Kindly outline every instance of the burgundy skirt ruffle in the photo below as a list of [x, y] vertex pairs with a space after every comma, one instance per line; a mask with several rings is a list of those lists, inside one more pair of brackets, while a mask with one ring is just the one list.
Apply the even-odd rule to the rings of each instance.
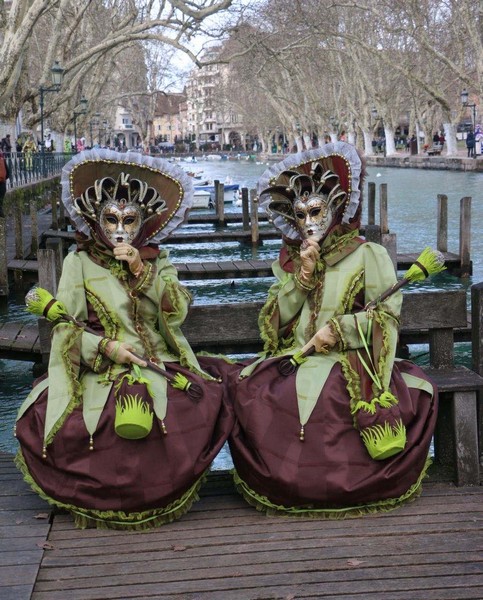
[[233, 461], [239, 477], [257, 494], [268, 498], [271, 503], [285, 507], [311, 507], [319, 509], [341, 508], [398, 498], [406, 493], [419, 479], [425, 468], [437, 414], [436, 391], [434, 397], [423, 391], [407, 387], [400, 375], [404, 372], [427, 380], [420, 368], [408, 361], [397, 362], [394, 366], [391, 385], [399, 401], [398, 408], [407, 432], [407, 442], [404, 450], [391, 458], [379, 461], [370, 458], [351, 415], [346, 382], [339, 364], [334, 365], [309, 421], [305, 426], [305, 442], [299, 440], [300, 426], [295, 387], [295, 374], [284, 378], [277, 370], [278, 358], [260, 364], [253, 374], [238, 383], [235, 400], [235, 426], [229, 441]]
[[[48, 391], [43, 392], [17, 423], [17, 436], [28, 472], [42, 492], [53, 500], [63, 504], [99, 511], [121, 511], [128, 513], [163, 508], [179, 498], [190, 489], [208, 468], [227, 439], [233, 424], [233, 412], [227, 400], [227, 387], [231, 366], [219, 359], [200, 357], [200, 365], [212, 375], [223, 378], [223, 383], [207, 381], [175, 363], [165, 363], [165, 369], [173, 375], [178, 371], [203, 388], [203, 397], [199, 402], [193, 401], [186, 392], [168, 386], [168, 407], [165, 422], [167, 433], [163, 433], [160, 423], [155, 416], [151, 432], [144, 439], [130, 440], [119, 437], [114, 430], [115, 408], [115, 395], [112, 389], [93, 438], [93, 450], [89, 449], [89, 436], [82, 417], [82, 406], [75, 408], [47, 447], [46, 458], [42, 457], [44, 422]], [[150, 401], [142, 384], [136, 392], [142, 392], [145, 400]]]

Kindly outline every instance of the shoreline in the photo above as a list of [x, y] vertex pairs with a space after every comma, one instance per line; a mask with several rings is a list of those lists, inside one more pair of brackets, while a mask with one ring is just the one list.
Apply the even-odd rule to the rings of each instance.
[[[407, 153], [397, 152], [396, 154], [385, 157], [381, 155], [365, 155], [366, 165], [371, 166], [402, 168], [410, 168], [430, 170], [443, 170], [473, 172], [483, 172], [483, 155], [480, 155], [476, 158], [468, 158], [462, 155], [441, 156], [415, 155], [411, 155]], [[278, 162], [288, 155], [279, 154], [262, 154], [264, 160]]]

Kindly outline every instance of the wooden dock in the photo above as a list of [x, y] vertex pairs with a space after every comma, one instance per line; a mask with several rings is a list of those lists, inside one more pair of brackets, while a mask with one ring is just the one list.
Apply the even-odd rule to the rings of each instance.
[[[37, 234], [33, 234], [30, 216], [17, 214], [7, 220], [7, 232], [6, 265], [9, 278], [13, 278], [17, 287], [22, 288], [22, 284], [28, 285], [38, 280], [38, 264], [36, 258], [36, 247], [42, 247], [49, 238], [56, 240], [66, 247], [74, 242], [74, 232], [60, 229], [57, 217], [49, 206], [37, 213], [35, 217]], [[174, 263], [178, 270], [180, 279], [184, 280], [201, 279], [228, 279], [262, 277], [272, 277], [271, 260], [249, 260], [247, 261], [222, 261], [210, 263]], [[253, 244], [251, 231], [242, 227], [242, 214], [224, 214], [225, 224], [239, 224], [237, 230], [221, 229], [216, 215], [207, 214], [199, 215], [195, 213], [189, 216], [188, 224], [213, 224], [213, 231], [187, 231], [181, 229], [170, 236], [169, 243], [181, 245], [203, 243], [216, 243], [235, 242], [243, 244]], [[448, 271], [457, 274], [461, 269], [461, 255], [443, 251]], [[393, 259], [399, 270], [403, 271], [408, 269], [417, 257], [417, 254], [408, 254], [398, 253]], [[258, 244], [266, 240], [280, 240], [280, 233], [272, 227], [265, 225], [258, 230]], [[266, 216], [259, 215], [259, 222], [267, 222]]]
[[[187, 263], [173, 262], [178, 272], [179, 279], [184, 281], [193, 280], [250, 278], [273, 277], [272, 266], [273, 260], [254, 260], [226, 261], [194, 262]], [[8, 262], [8, 271], [17, 281], [22, 280], [26, 282], [36, 282], [38, 277], [38, 260], [13, 259]], [[417, 254], [398, 254], [397, 263], [398, 270], [405, 271], [412, 265], [417, 258]], [[459, 257], [455, 254], [445, 252], [445, 263], [448, 269], [457, 269], [459, 265]]]
[[300, 600], [304, 599], [351, 600], [475, 600], [483, 598], [483, 487], [457, 487], [445, 482], [428, 482], [420, 499], [395, 511], [343, 521], [331, 521], [265, 516], [246, 504], [234, 490], [228, 473], [212, 473], [201, 493], [201, 500], [180, 520], [148, 532], [125, 533], [120, 531], [75, 529], [70, 515], [51, 512], [48, 506], [30, 491], [13, 465], [11, 457], [4, 455], [0, 457], [0, 596], [4, 600], [103, 600], [136, 598], [146, 600]]
[[[37, 322], [24, 323], [11, 321], [0, 325], [0, 359], [22, 360], [38, 363], [41, 359], [41, 347]], [[199, 321], [201, 313], [207, 315], [201, 318], [207, 322], [209, 328], [211, 323], [217, 322], [217, 305], [202, 307], [197, 305], [192, 307], [185, 328], [189, 328], [189, 321]], [[418, 344], [427, 343], [429, 337], [428, 330], [422, 329], [414, 330], [402, 329], [401, 334], [401, 344]], [[201, 340], [193, 337], [187, 332], [190, 343], [195, 351], [209, 350], [216, 353], [221, 350], [209, 347], [211, 337], [205, 329]], [[454, 330], [454, 341], [459, 342], [470, 342], [472, 338], [471, 315], [468, 314], [466, 327], [459, 328]], [[262, 303], [253, 304], [252, 310], [259, 311]], [[258, 346], [250, 351], [261, 350], [261, 342]], [[249, 343], [253, 346], [253, 339], [250, 338]], [[217, 332], [214, 337], [218, 337]]]

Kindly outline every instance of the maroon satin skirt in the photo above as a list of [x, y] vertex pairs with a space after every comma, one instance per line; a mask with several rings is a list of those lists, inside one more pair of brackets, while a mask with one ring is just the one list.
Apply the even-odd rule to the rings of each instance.
[[310, 507], [318, 509], [338, 509], [400, 498], [418, 482], [425, 468], [437, 414], [437, 398], [423, 391], [407, 387], [401, 376], [402, 371], [427, 380], [421, 369], [409, 361], [396, 362], [390, 384], [399, 399], [398, 409], [407, 433], [407, 442], [404, 450], [393, 457], [383, 460], [372, 460], [365, 447], [351, 414], [346, 382], [339, 364], [334, 365], [305, 429], [305, 441], [300, 441], [300, 427], [295, 386], [295, 375], [284, 377], [278, 373], [277, 365], [280, 359], [272, 359], [260, 364], [252, 375], [238, 383], [234, 401], [235, 423], [229, 442], [234, 465], [239, 476], [256, 494], [266, 497], [271, 503], [285, 507]]
[[[234, 369], [219, 359], [200, 357], [200, 365], [210, 374], [224, 379], [223, 383], [207, 381], [175, 363], [165, 363], [165, 369], [173, 375], [178, 371], [203, 388], [203, 397], [198, 402], [191, 399], [187, 393], [168, 385], [168, 408], [165, 420], [166, 434], [162, 431], [161, 423], [155, 417], [151, 432], [144, 439], [130, 440], [119, 437], [114, 430], [115, 408], [115, 393], [112, 389], [93, 438], [93, 450], [89, 449], [89, 436], [82, 417], [82, 405], [73, 410], [46, 449], [46, 458], [42, 457], [44, 422], [48, 393], [47, 389], [17, 422], [17, 436], [23, 458], [29, 474], [41, 491], [55, 503], [100, 511], [122, 511], [126, 513], [139, 512], [166, 507], [190, 489], [208, 468], [227, 439], [233, 424], [233, 412], [227, 398], [229, 371]], [[131, 392], [140, 394], [150, 403], [144, 385], [135, 384]]]

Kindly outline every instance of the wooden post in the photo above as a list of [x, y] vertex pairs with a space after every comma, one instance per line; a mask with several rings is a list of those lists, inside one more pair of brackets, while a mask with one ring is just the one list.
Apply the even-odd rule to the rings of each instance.
[[48, 290], [51, 294], [55, 296], [57, 292], [57, 288], [58, 280], [57, 281], [56, 259], [54, 250], [50, 249], [39, 249], [37, 258], [38, 264], [38, 276], [39, 286]]
[[51, 214], [52, 218], [51, 227], [52, 230], [58, 230], [59, 226], [58, 217], [58, 210], [57, 199], [55, 195], [56, 194], [51, 194], [50, 201], [51, 199]]
[[241, 191], [242, 195], [242, 212], [243, 230], [247, 232], [250, 228], [249, 200], [249, 193], [248, 188], [243, 187]]
[[395, 233], [381, 233], [381, 243], [386, 249], [392, 261], [394, 268], [395, 272], [397, 272], [397, 237]]
[[471, 233], [471, 197], [463, 197], [460, 201], [460, 241], [459, 248], [460, 262], [461, 276], [466, 276], [471, 274], [471, 260], [470, 255]]
[[[39, 249], [37, 254], [38, 268], [38, 278], [39, 286], [48, 290], [55, 298], [57, 291], [57, 285], [58, 283], [56, 269], [56, 262], [55, 251], [51, 249]], [[38, 322], [40, 351], [42, 359], [42, 366], [45, 370], [49, 362], [50, 350], [50, 338], [52, 325], [46, 318], [40, 318]], [[40, 370], [37, 372], [40, 374]]]
[[30, 204], [31, 232], [31, 245], [30, 254], [35, 257], [39, 246], [38, 217], [37, 205], [35, 196], [31, 195]]
[[[472, 334], [472, 369], [483, 377], [483, 282], [471, 286], [471, 312]], [[478, 416], [478, 431], [479, 447], [483, 456], [483, 392], [480, 391], [477, 398], [478, 410], [477, 412]]]
[[[65, 214], [65, 208], [61, 198], [57, 202], [58, 207], [59, 211], [58, 210], [59, 216], [59, 228], [64, 231], [66, 230], [67, 226], [67, 224]], [[60, 192], [55, 192], [59, 193], [60, 196]]]
[[368, 225], [375, 225], [375, 206], [376, 186], [374, 182], [369, 182], [368, 185]]
[[436, 369], [451, 369], [454, 365], [454, 333], [453, 329], [430, 329], [429, 334], [430, 366]]
[[218, 219], [219, 226], [225, 224], [224, 199], [224, 184], [219, 182], [220, 181], [215, 181], [215, 200], [216, 212]]
[[[55, 251], [51, 249], [39, 249], [37, 254], [38, 268], [38, 276], [39, 286], [48, 290], [54, 296], [56, 296], [58, 283], [56, 271], [56, 262]], [[42, 358], [42, 364], [44, 368], [48, 365], [50, 350], [50, 339], [51, 323], [44, 318], [38, 319], [39, 336], [40, 350]]]
[[437, 215], [437, 250], [441, 252], [448, 252], [448, 199], [446, 195], [442, 194], [438, 194], [437, 197], [438, 204]]
[[15, 259], [24, 259], [23, 233], [22, 218], [22, 213], [23, 207], [20, 203], [16, 203], [14, 209], [14, 222], [15, 244]]
[[379, 225], [367, 225], [365, 229], [365, 236], [366, 240], [370, 242], [374, 242], [380, 244], [382, 243], [381, 229]]
[[0, 217], [0, 295], [6, 299], [8, 295], [8, 266], [7, 243], [7, 225], [6, 218]]
[[55, 277], [56, 281], [59, 281], [61, 276], [63, 263], [64, 255], [63, 251], [64, 245], [62, 240], [57, 238], [48, 238], [46, 241], [46, 248], [54, 252], [55, 262]]
[[385, 234], [389, 233], [388, 220], [388, 206], [387, 187], [387, 183], [381, 183], [380, 186], [380, 190], [379, 194], [380, 198], [380, 221], [381, 233]]
[[251, 238], [252, 244], [260, 244], [259, 235], [258, 212], [258, 199], [257, 194], [255, 188], [250, 190], [251, 228]]
[[475, 284], [471, 286], [471, 313], [472, 335], [472, 369], [483, 376], [483, 282]]

